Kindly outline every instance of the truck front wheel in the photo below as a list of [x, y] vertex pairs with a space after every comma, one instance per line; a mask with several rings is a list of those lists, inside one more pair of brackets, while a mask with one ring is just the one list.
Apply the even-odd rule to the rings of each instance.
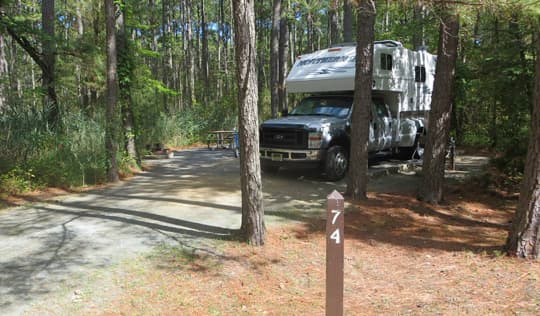
[[344, 147], [336, 145], [329, 148], [327, 152], [326, 158], [324, 164], [324, 171], [328, 180], [332, 181], [336, 181], [342, 179], [346, 174], [348, 167], [348, 158], [347, 153]]

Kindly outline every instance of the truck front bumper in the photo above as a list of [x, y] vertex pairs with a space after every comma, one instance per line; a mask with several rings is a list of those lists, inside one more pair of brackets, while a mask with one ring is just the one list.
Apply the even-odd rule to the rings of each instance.
[[299, 163], [305, 162], [306, 163], [316, 163], [321, 162], [324, 156], [325, 150], [320, 150], [316, 149], [310, 150], [279, 149], [274, 148], [260, 148], [260, 154], [261, 160], [266, 161], [271, 161], [277, 163], [281, 162], [286, 163], [292, 162]]

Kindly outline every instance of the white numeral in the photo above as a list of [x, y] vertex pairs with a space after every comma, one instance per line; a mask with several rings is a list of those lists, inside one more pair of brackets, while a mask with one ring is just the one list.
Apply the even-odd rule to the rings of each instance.
[[341, 213], [341, 211], [337, 210], [333, 210], [331, 211], [334, 215], [332, 221], [332, 225], [334, 225], [337, 219]]
[[340, 235], [340, 231], [341, 230], [337, 229], [330, 235], [330, 239], [331, 239], [335, 240], [336, 244], [340, 244], [341, 240]]

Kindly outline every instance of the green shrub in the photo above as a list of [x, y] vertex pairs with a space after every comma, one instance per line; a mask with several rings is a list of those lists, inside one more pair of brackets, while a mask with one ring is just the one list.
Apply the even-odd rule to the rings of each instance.
[[19, 167], [17, 167], [4, 174], [0, 175], [0, 192], [4, 192], [13, 195], [21, 194], [30, 191], [35, 190], [43, 185], [38, 181], [33, 173], [33, 169], [24, 170]]
[[[104, 142], [104, 129], [101, 123], [104, 119], [99, 115], [95, 118], [90, 118], [80, 111], [75, 111], [62, 114], [61, 127], [56, 130], [52, 130], [47, 126], [46, 113], [32, 109], [22, 109], [5, 111], [0, 120], [0, 159], [1, 163], [0, 172], [5, 173], [3, 180], [17, 189], [33, 186], [29, 184], [69, 187], [101, 182], [105, 181], [105, 166], [106, 158]], [[22, 177], [20, 170], [32, 170], [32, 177]], [[14, 185], [18, 182], [22, 185]]]
[[137, 136], [137, 144], [139, 149], [143, 150], [149, 145], [160, 143], [169, 146], [184, 146], [193, 144], [199, 142], [204, 142], [207, 132], [211, 130], [219, 130], [223, 129], [227, 130], [237, 128], [237, 111], [234, 102], [225, 98], [215, 104], [197, 105], [192, 108], [171, 114], [157, 113], [152, 114], [147, 111], [143, 112], [149, 114], [143, 117], [142, 113], [139, 117], [139, 132]]

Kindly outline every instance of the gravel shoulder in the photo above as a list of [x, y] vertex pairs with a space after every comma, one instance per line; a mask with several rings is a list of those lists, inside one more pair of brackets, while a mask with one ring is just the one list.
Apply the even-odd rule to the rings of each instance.
[[[53, 295], [73, 295], [72, 285], [84, 282], [86, 276], [148, 252], [160, 245], [182, 246], [194, 251], [215, 252], [220, 241], [229, 238], [241, 225], [241, 199], [238, 162], [229, 151], [209, 151], [204, 148], [175, 152], [173, 159], [150, 161], [151, 169], [123, 183], [78, 194], [61, 196], [47, 202], [35, 203], [2, 211], [0, 219], [0, 315], [19, 315]], [[268, 226], [280, 225], [316, 216], [323, 216], [325, 196], [333, 190], [344, 191], [345, 181], [334, 183], [322, 181], [319, 176], [304, 170], [282, 170], [276, 175], [263, 175], [265, 216]], [[410, 192], [416, 189], [420, 177], [405, 173], [393, 173], [403, 168], [402, 163], [391, 162], [372, 167], [374, 176], [383, 170], [384, 177], [374, 177], [370, 183], [370, 192]], [[480, 157], [462, 157], [458, 164], [464, 171], [455, 172], [455, 176], [462, 176], [486, 163], [487, 159]]]

